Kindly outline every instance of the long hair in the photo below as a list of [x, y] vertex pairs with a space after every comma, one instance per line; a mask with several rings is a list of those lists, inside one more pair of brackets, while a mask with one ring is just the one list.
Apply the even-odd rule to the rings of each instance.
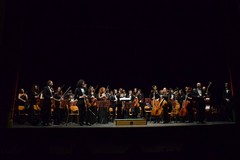
[[82, 79], [80, 79], [77, 83], [77, 88], [83, 87], [82, 86], [85, 81]]

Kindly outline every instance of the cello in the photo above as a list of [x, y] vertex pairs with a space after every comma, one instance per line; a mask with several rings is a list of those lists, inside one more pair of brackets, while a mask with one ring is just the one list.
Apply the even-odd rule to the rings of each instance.
[[188, 93], [182, 103], [182, 107], [179, 112], [179, 117], [185, 117], [187, 115], [188, 111], [187, 110], [187, 106], [189, 106], [190, 102], [191, 101], [187, 100], [188, 96]]
[[162, 97], [161, 101], [155, 100], [157, 99], [152, 100], [152, 105], [153, 107], [151, 111], [151, 115], [154, 116], [161, 116], [163, 113], [163, 106], [167, 104], [167, 101], [163, 98]]

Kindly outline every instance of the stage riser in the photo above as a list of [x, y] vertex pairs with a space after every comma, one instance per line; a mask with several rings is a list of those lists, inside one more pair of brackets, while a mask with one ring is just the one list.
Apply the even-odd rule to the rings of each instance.
[[147, 125], [147, 121], [144, 119], [138, 120], [140, 119], [128, 119], [130, 120], [122, 119], [115, 119], [115, 124], [118, 125]]

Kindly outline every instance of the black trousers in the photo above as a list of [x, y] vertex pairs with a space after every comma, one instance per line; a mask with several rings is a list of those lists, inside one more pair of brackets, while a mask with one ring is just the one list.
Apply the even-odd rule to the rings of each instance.
[[51, 103], [52, 105], [51, 100], [43, 100], [43, 108], [42, 106], [41, 111], [42, 123], [45, 124], [43, 125], [48, 124], [50, 123], [51, 115]]

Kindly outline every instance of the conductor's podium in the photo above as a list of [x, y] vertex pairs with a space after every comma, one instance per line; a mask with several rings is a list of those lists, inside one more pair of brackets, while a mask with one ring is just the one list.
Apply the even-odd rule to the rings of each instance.
[[115, 124], [118, 125], [147, 125], [147, 123], [146, 119], [138, 118], [134, 119], [115, 119]]

